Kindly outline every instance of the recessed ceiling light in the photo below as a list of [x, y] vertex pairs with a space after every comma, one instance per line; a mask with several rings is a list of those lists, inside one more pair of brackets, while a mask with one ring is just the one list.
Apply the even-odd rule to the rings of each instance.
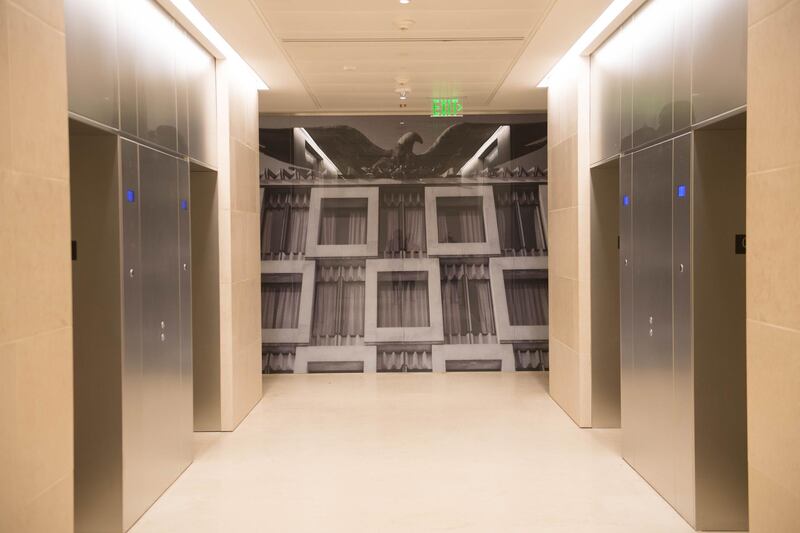
[[399, 0], [400, 4], [405, 5], [407, 5], [411, 3], [411, 0]]
[[245, 70], [250, 72], [258, 90], [269, 90], [268, 86], [263, 80], [241, 57], [216, 30], [200, 12], [194, 5], [191, 0], [171, 0], [172, 3], [201, 34], [222, 54], [223, 58], [236, 62], [243, 66]]
[[620, 15], [621, 12], [631, 4], [632, 0], [614, 0], [607, 8], [581, 36], [538, 84], [537, 88], [546, 88], [561, 65], [568, 63], [570, 60], [583, 54], [588, 46]]

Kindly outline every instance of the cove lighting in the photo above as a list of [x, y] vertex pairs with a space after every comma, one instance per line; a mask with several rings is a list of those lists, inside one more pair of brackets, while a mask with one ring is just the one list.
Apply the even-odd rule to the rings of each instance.
[[256, 84], [257, 90], [269, 90], [268, 86], [261, 78], [241, 57], [214, 28], [195, 6], [190, 0], [169, 0], [188, 20], [223, 56], [223, 58], [237, 62], [252, 76]]
[[631, 4], [632, 0], [614, 0], [595, 21], [581, 36], [538, 84], [537, 88], [545, 88], [549, 86], [551, 80], [560, 67], [568, 63], [575, 58], [583, 54], [587, 47], [618, 17], [621, 12]]

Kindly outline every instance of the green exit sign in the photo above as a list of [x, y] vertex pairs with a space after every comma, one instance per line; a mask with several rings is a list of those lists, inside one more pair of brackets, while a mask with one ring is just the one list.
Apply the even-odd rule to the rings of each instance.
[[434, 98], [432, 101], [432, 117], [455, 117], [462, 116], [463, 107], [458, 98]]

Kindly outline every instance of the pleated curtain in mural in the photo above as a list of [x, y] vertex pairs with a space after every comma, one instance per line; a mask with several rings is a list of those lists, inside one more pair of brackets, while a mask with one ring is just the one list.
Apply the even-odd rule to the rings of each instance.
[[486, 263], [475, 264], [453, 263], [443, 262], [441, 266], [442, 298], [445, 342], [451, 344], [483, 344], [497, 342], [488, 267]]
[[495, 202], [500, 240], [500, 245], [504, 255], [511, 256], [534, 256], [547, 254], [546, 231], [545, 216], [540, 202], [541, 188], [516, 190], [498, 187], [495, 197]]
[[309, 193], [307, 188], [287, 191], [283, 190], [274, 191], [263, 187], [262, 212], [262, 258], [267, 260], [284, 259], [302, 259], [305, 253], [306, 235], [308, 223], [309, 203]]
[[437, 214], [438, 240], [442, 243], [471, 243], [486, 242], [485, 230], [481, 198], [458, 198], [438, 197], [437, 202]]
[[378, 276], [377, 288], [378, 308], [377, 327], [425, 327], [430, 326], [427, 272], [380, 272]]
[[548, 325], [548, 302], [547, 271], [521, 270], [518, 271], [504, 271], [504, 277], [510, 324], [514, 326], [537, 325]]
[[312, 326], [312, 345], [350, 345], [363, 344], [365, 296], [365, 269], [363, 264], [353, 265], [318, 266], [315, 287], [315, 299]]
[[421, 257], [425, 255], [426, 247], [424, 189], [408, 192], [398, 192], [386, 191], [381, 194], [380, 225], [380, 234], [381, 238], [380, 247], [384, 257], [391, 258]]
[[378, 347], [378, 353], [377, 370], [380, 372], [423, 372], [432, 370], [432, 352], [431, 345], [386, 345]]
[[262, 329], [274, 329], [297, 328], [298, 323], [301, 289], [300, 275], [297, 280], [284, 275], [262, 276]]
[[365, 199], [323, 199], [320, 218], [320, 230], [318, 243], [322, 245], [354, 245], [366, 243], [367, 229], [367, 207]]

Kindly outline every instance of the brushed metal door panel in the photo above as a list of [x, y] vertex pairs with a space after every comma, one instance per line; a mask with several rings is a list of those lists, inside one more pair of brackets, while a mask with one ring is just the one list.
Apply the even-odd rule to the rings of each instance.
[[620, 217], [619, 227], [620, 235], [619, 263], [620, 283], [620, 362], [621, 380], [620, 384], [621, 404], [621, 423], [623, 438], [623, 457], [629, 462], [635, 462], [636, 439], [637, 423], [635, 419], [636, 411], [634, 407], [636, 403], [632, 333], [633, 311], [633, 280], [632, 203], [636, 200], [632, 196], [632, 155], [627, 155], [620, 159], [619, 209]]
[[188, 37], [184, 29], [176, 25], [175, 45], [176, 51], [175, 73], [176, 87], [176, 104], [177, 146], [176, 151], [181, 154], [189, 154], [189, 105], [188, 101], [189, 95], [189, 84], [188, 75], [189, 61], [187, 57], [185, 43]]
[[676, 499], [673, 504], [685, 518], [694, 524], [696, 513], [695, 483], [694, 378], [692, 351], [692, 331], [693, 317], [692, 294], [693, 275], [692, 254], [692, 209], [694, 182], [692, 174], [692, 134], [687, 134], [674, 139], [673, 160], [673, 250], [674, 258], [672, 267], [673, 281], [674, 328], [674, 377], [675, 431], [673, 445], [675, 460]]
[[138, 19], [135, 28], [129, 28], [136, 34], [134, 43], [136, 60], [136, 77], [138, 132], [139, 137], [172, 150], [178, 150], [177, 134], [178, 130], [176, 57], [176, 23], [154, 2], [136, 2], [135, 12]]
[[620, 146], [621, 151], [627, 151], [631, 149], [633, 144], [633, 39], [635, 34], [633, 20], [630, 20], [617, 31], [619, 35], [620, 44], [625, 54], [620, 59]]
[[190, 175], [189, 164], [185, 161], [178, 161], [178, 181], [179, 201], [175, 208], [178, 212], [179, 222], [179, 236], [180, 256], [179, 260], [180, 292], [180, 366], [181, 428], [180, 441], [182, 458], [188, 462], [192, 459], [192, 436], [194, 427], [193, 414], [193, 357], [192, 334], [192, 284]]
[[179, 297], [180, 277], [179, 273], [178, 160], [155, 150], [139, 146], [139, 157], [141, 257], [141, 364], [139, 374], [133, 378], [139, 380], [139, 397], [130, 399], [138, 404], [137, 419], [130, 429], [137, 434], [125, 435], [138, 443], [139, 451], [136, 456], [126, 457], [126, 470], [132, 478], [137, 478], [137, 484], [126, 487], [124, 494], [125, 500], [124, 525], [127, 529], [158, 497], [187, 466], [181, 452], [181, 438], [185, 429], [181, 423], [181, 377]]
[[673, 25], [674, 12], [673, 0], [651, 0], [640, 9], [633, 22], [633, 90], [632, 94], [633, 112], [633, 140], [632, 144], [634, 148], [667, 135], [673, 131], [672, 115], [673, 111]]
[[143, 442], [147, 439], [141, 430], [142, 412], [141, 408], [142, 388], [142, 277], [140, 216], [141, 190], [139, 180], [139, 145], [121, 138], [120, 143], [123, 194], [122, 205], [122, 245], [123, 325], [122, 404], [122, 470], [123, 474], [122, 497], [123, 524], [130, 524], [136, 517], [129, 517], [130, 502], [136, 500], [131, 496], [145, 493], [145, 487], [140, 467], [145, 461]]
[[118, 107], [117, 72], [117, 37], [116, 0], [66, 0], [64, 4], [64, 16], [67, 62], [69, 110], [105, 125], [116, 128], [119, 122]]
[[693, 123], [697, 123], [737, 108], [746, 104], [747, 76], [747, 0], [704, 0], [694, 2], [694, 10], [692, 20], [693, 62], [692, 66], [693, 80]]
[[590, 120], [591, 124], [590, 147], [591, 164], [608, 158], [620, 152], [621, 132], [621, 120], [620, 99], [622, 78], [620, 71], [620, 67], [623, 44], [621, 32], [615, 32], [591, 57], [590, 69], [591, 83], [591, 91]]
[[673, 397], [672, 308], [672, 142], [668, 141], [633, 154], [633, 277], [634, 297], [632, 322], [634, 365], [633, 378], [639, 391], [633, 409], [638, 411], [634, 417], [637, 448], [634, 457], [634, 467], [669, 501], [675, 501], [673, 449], [674, 404]]
[[[671, 0], [673, 4], [674, 15], [673, 30], [673, 94], [672, 99], [673, 117], [672, 132], [676, 132], [689, 127], [691, 123], [692, 77], [692, 18], [693, 6], [699, 2], [692, 0]], [[707, 0], [701, 0], [701, 4]]]
[[118, 40], [117, 45], [118, 69], [120, 130], [139, 137], [137, 99], [137, 55], [138, 35], [133, 21], [138, 20], [137, 11], [140, 1], [116, 1], [118, 26], [117, 30]]
[[184, 64], [188, 93], [188, 154], [194, 159], [205, 163], [213, 167], [217, 165], [216, 91], [216, 60], [190, 36], [186, 35], [181, 59]]

